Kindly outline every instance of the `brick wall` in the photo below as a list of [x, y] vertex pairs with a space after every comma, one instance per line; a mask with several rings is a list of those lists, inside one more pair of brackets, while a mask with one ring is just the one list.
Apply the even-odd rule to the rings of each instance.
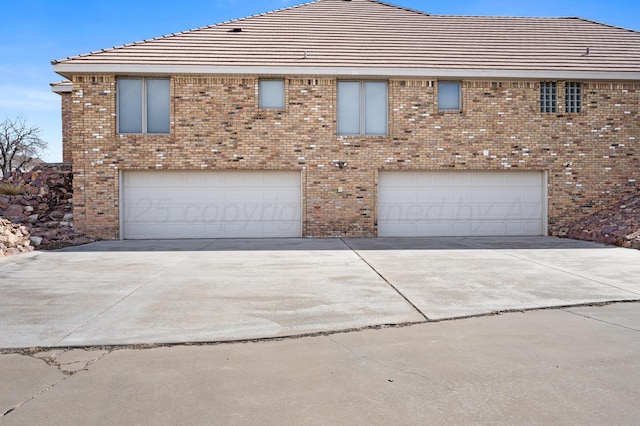
[[72, 141], [71, 123], [72, 115], [72, 108], [71, 93], [63, 92], [61, 94], [62, 130], [62, 161], [69, 164], [72, 160], [72, 149], [71, 145]]
[[[539, 81], [462, 81], [462, 113], [439, 113], [437, 106], [437, 80], [393, 79], [389, 81], [389, 137], [336, 137], [336, 79], [327, 78], [286, 78], [286, 108], [282, 110], [258, 109], [257, 77], [226, 77], [176, 76], [171, 78], [172, 124], [171, 135], [116, 135], [115, 77], [110, 75], [75, 75], [71, 102], [71, 133], [75, 191], [75, 225], [88, 233], [105, 238], [119, 238], [118, 171], [136, 169], [190, 170], [257, 169], [301, 170], [303, 174], [303, 236], [376, 236], [376, 191], [378, 170], [548, 170], [549, 231], [556, 235], [563, 225], [637, 192], [640, 169], [640, 114], [640, 83], [583, 82], [583, 112], [578, 114], [544, 114], [539, 112]], [[559, 105], [563, 105], [564, 82], [558, 82]], [[344, 169], [336, 168], [335, 160], [348, 162]]]

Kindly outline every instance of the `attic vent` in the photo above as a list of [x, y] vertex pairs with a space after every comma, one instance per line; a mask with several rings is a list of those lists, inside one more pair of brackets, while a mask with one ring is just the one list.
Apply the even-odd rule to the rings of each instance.
[[229, 30], [228, 31], [228, 32], [237, 33], [242, 32], [242, 28], [233, 28]]

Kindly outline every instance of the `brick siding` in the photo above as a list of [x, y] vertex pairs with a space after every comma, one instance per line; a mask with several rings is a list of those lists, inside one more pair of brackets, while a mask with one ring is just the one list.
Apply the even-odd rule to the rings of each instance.
[[[303, 179], [303, 236], [326, 237], [376, 237], [376, 199], [378, 171], [387, 170], [539, 170], [548, 172], [548, 205], [549, 233], [558, 234], [563, 226], [637, 192], [640, 169], [640, 114], [640, 83], [582, 81], [583, 113], [563, 114], [564, 81], [558, 81], [559, 114], [539, 113], [539, 81], [462, 81], [462, 112], [437, 112], [437, 81], [413, 79], [389, 79], [389, 136], [336, 136], [336, 78], [287, 77], [285, 110], [258, 109], [257, 77], [172, 76], [171, 81], [171, 135], [116, 135], [116, 78], [112, 75], [76, 75], [69, 103], [62, 102], [70, 108], [69, 137], [74, 174], [75, 225], [85, 232], [103, 238], [119, 238], [119, 171], [138, 169], [185, 170], [301, 170]], [[334, 160], [348, 162], [343, 170], [335, 166]]]
[[65, 163], [72, 163], [72, 135], [71, 128], [72, 112], [71, 93], [65, 92], [60, 93], [61, 97], [62, 127], [62, 161]]

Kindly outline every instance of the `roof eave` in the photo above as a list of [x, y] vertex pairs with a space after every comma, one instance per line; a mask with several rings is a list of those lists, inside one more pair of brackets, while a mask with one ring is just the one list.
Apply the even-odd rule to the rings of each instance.
[[516, 79], [546, 79], [615, 80], [640, 81], [640, 71], [596, 71], [574, 70], [538, 70], [504, 69], [410, 68], [394, 67], [351, 67], [329, 66], [223, 66], [179, 65], [109, 64], [77, 64], [67, 62], [53, 65], [55, 72], [69, 79], [75, 74], [97, 73], [121, 75], [164, 75], [187, 74], [284, 76], [289, 75], [303, 76], [376, 77], [407, 77], [440, 79], [447, 78], [480, 78], [493, 79], [497, 78]]
[[50, 83], [51, 90], [52, 92], [60, 94], [65, 93], [71, 93], [73, 88], [72, 86], [72, 82], [70, 81], [64, 81], [60, 82]]

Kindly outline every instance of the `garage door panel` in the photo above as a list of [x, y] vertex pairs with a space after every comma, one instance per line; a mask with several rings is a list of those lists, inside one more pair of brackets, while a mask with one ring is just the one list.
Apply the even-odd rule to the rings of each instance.
[[394, 186], [395, 191], [384, 194], [384, 199], [389, 202], [399, 202], [403, 200], [410, 200], [415, 199], [415, 194], [414, 190], [410, 187], [400, 186]]
[[490, 204], [496, 201], [502, 202], [506, 202], [513, 198], [513, 194], [510, 190], [499, 189], [480, 187], [468, 193], [469, 200], [475, 203], [485, 203]]
[[453, 231], [453, 224], [444, 225], [440, 225], [434, 222], [416, 222], [411, 232], [405, 232], [403, 236], [428, 235], [433, 236], [437, 236], [450, 235]]
[[520, 196], [522, 200], [529, 200], [533, 202], [539, 203], [541, 200], [540, 188], [530, 187], [532, 188], [522, 188], [518, 191], [518, 195]]
[[296, 193], [292, 192], [287, 192], [280, 188], [273, 189], [265, 189], [261, 195], [264, 201], [272, 203], [287, 204], [298, 201], [298, 197]]
[[380, 236], [454, 236], [458, 235], [481, 236], [506, 235], [543, 235], [544, 208], [543, 172], [462, 172], [434, 171], [430, 172], [379, 172], [378, 227]]
[[124, 238], [249, 238], [272, 237], [299, 237], [301, 233], [301, 197], [300, 172], [262, 171], [221, 172], [189, 171], [180, 172], [152, 171], [124, 171], [123, 190], [123, 211], [122, 226]]

